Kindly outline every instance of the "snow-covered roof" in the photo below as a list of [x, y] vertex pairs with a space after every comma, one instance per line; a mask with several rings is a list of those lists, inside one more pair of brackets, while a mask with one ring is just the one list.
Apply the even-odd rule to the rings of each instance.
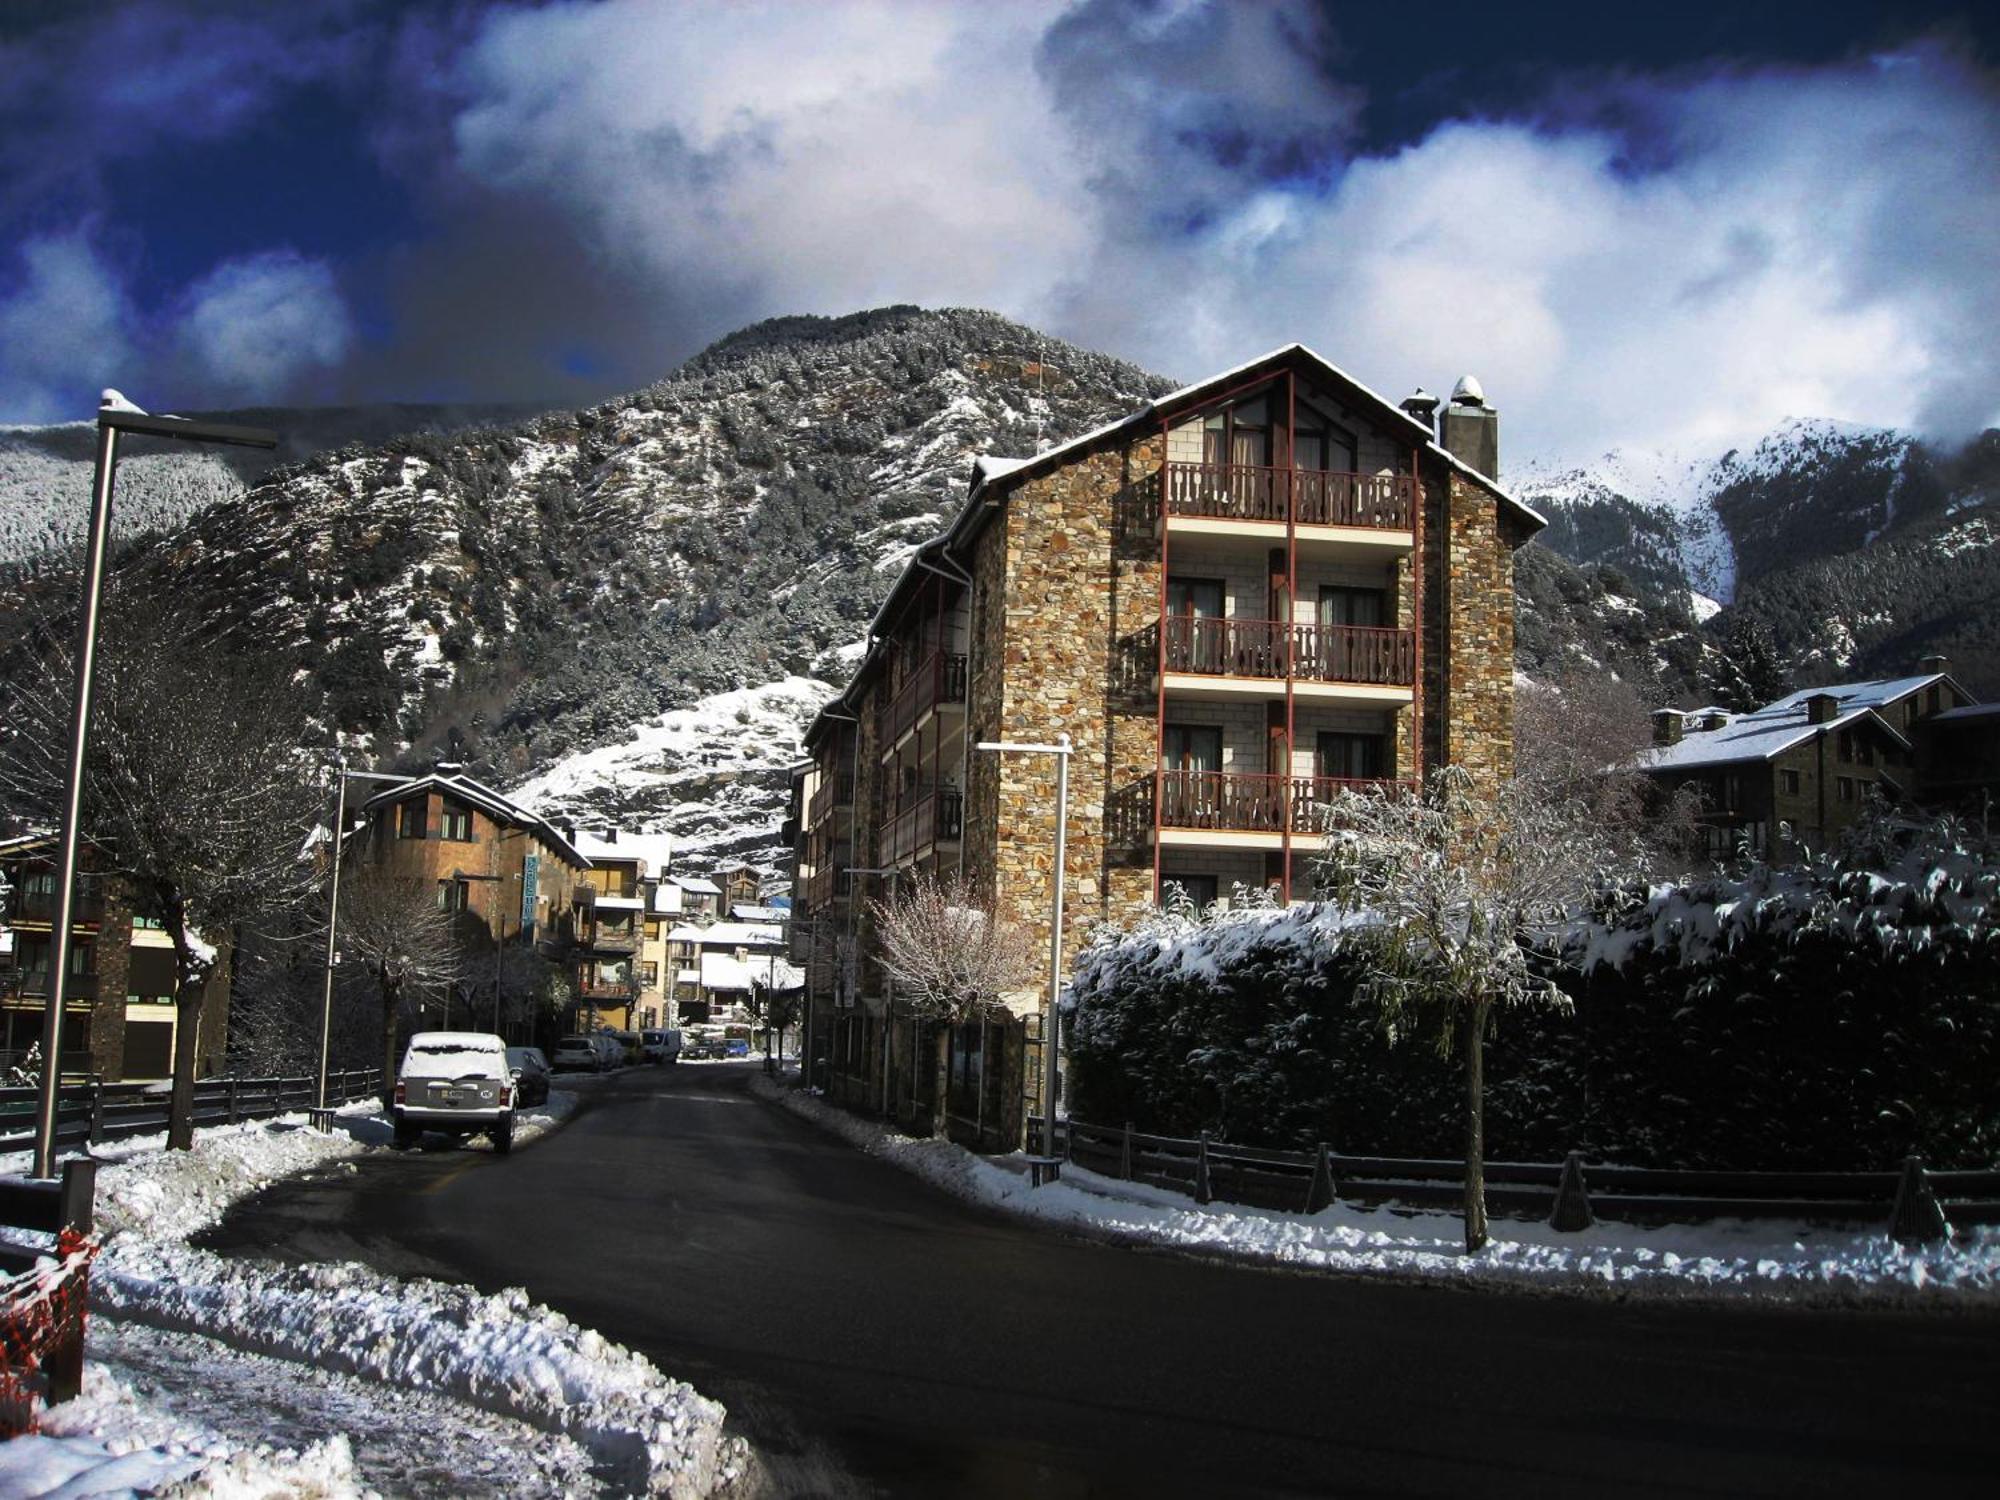
[[638, 861], [646, 874], [664, 876], [670, 864], [673, 842], [670, 835], [663, 833], [639, 833], [617, 830], [605, 836], [580, 829], [574, 843], [578, 850], [595, 863]]
[[1843, 710], [1862, 707], [1880, 708], [1934, 684], [1951, 682], [1947, 674], [1933, 673], [1906, 677], [1803, 688], [1766, 706], [1760, 713], [1795, 707], [1818, 695], [1829, 695], [1840, 700]]
[[1849, 707], [1823, 723], [1811, 724], [1805, 698], [1794, 695], [1798, 700], [1787, 699], [1756, 712], [1733, 717], [1721, 728], [1711, 730], [1689, 729], [1677, 744], [1649, 747], [1636, 757], [1638, 768], [1649, 771], [1679, 770], [1767, 760], [1817, 735], [1868, 721], [1904, 748], [1909, 742], [1870, 705]]
[[1931, 718], [1930, 723], [1960, 723], [2000, 716], [2000, 703], [1970, 704], [1941, 712]]
[[684, 911], [683, 889], [674, 882], [666, 881], [655, 886], [653, 897], [653, 910], [659, 914], [678, 915]]
[[757, 987], [778, 991], [798, 990], [804, 988], [806, 980], [805, 970], [781, 958], [773, 962], [756, 964], [752, 969]]
[[721, 895], [720, 887], [708, 879], [701, 877], [671, 876], [672, 883], [683, 891], [701, 894]]
[[730, 916], [734, 921], [754, 923], [782, 923], [790, 919], [791, 913], [788, 908], [755, 905], [737, 904], [730, 908]]
[[678, 924], [670, 930], [667, 940], [721, 948], [775, 946], [783, 945], [784, 936], [779, 927], [735, 922], [718, 922], [705, 926], [694, 924]]
[[402, 801], [413, 792], [435, 789], [457, 797], [498, 821], [534, 831], [541, 841], [569, 859], [577, 868], [588, 869], [591, 861], [575, 845], [550, 823], [491, 788], [461, 773], [435, 772], [396, 782], [368, 799], [362, 806], [363, 813], [371, 815], [379, 809]]
[[645, 909], [644, 898], [598, 895], [593, 904], [600, 909], [640, 911]]
[[[705, 953], [701, 956], [700, 971], [700, 983], [706, 990], [751, 990], [756, 977], [752, 965], [725, 953]], [[761, 960], [754, 966], [758, 971], [766, 966]]]

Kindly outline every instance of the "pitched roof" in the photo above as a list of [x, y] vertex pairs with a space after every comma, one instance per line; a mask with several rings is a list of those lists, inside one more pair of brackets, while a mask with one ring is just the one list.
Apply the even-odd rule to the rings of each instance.
[[1376, 408], [1376, 414], [1391, 425], [1403, 428], [1424, 450], [1483, 487], [1537, 530], [1547, 525], [1546, 519], [1492, 478], [1468, 464], [1437, 441], [1435, 431], [1304, 344], [1294, 342], [1157, 398], [1134, 412], [1028, 458], [1016, 461], [987, 455], [975, 461], [973, 481], [966, 506], [948, 534], [954, 537], [989, 483], [1014, 482], [1051, 469], [1070, 456], [1131, 428], [1150, 425], [1210, 396], [1219, 388], [1266, 369], [1273, 373], [1295, 359], [1305, 359]]
[[1777, 710], [1802, 704], [1809, 698], [1820, 695], [1830, 695], [1840, 700], [1844, 709], [1856, 707], [1881, 708], [1933, 684], [1948, 683], [1964, 697], [1971, 697], [1944, 673], [1929, 673], [1900, 678], [1875, 680], [1804, 688], [1775, 701], [1758, 712]]
[[1793, 696], [1757, 711], [1732, 717], [1724, 727], [1712, 730], [1688, 730], [1676, 744], [1648, 747], [1635, 758], [1639, 769], [1655, 772], [1764, 761], [1820, 734], [1867, 721], [1906, 749], [1909, 741], [1869, 704], [1848, 707], [1831, 719], [1815, 725], [1808, 720], [1807, 694]]
[[550, 823], [491, 788], [461, 773], [433, 772], [424, 776], [408, 778], [390, 785], [362, 804], [362, 813], [371, 815], [380, 808], [402, 801], [413, 792], [434, 789], [452, 794], [499, 822], [533, 831], [540, 839], [580, 869], [590, 869], [590, 860], [566, 837]]
[[574, 842], [578, 850], [595, 863], [639, 861], [645, 868], [645, 873], [657, 876], [664, 875], [670, 864], [673, 838], [667, 834], [614, 830], [607, 836], [580, 829]]
[[745, 947], [781, 946], [785, 940], [782, 931], [777, 926], [736, 922], [719, 922], [704, 926], [693, 924], [675, 925], [667, 935], [669, 941], [716, 947]]

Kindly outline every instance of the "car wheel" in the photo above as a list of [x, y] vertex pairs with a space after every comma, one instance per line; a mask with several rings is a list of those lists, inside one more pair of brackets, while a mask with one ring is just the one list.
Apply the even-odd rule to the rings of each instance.
[[511, 1117], [489, 1133], [496, 1155], [508, 1155], [511, 1151], [513, 1135]]
[[416, 1145], [420, 1133], [414, 1125], [399, 1118], [395, 1121], [392, 1148], [399, 1151], [409, 1150]]

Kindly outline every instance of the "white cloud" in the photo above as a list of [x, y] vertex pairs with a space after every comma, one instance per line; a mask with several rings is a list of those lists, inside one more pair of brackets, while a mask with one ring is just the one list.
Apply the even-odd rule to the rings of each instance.
[[349, 315], [329, 265], [280, 249], [222, 263], [188, 290], [176, 332], [178, 343], [200, 372], [204, 388], [228, 397], [275, 398], [315, 371], [337, 366], [347, 355], [353, 336]]
[[1511, 456], [1579, 456], [1613, 443], [1713, 445], [1749, 439], [1788, 414], [1925, 425], [1950, 438], [2000, 418], [1988, 331], [1996, 324], [2000, 125], [1992, 81], [1940, 49], [1920, 48], [1894, 60], [1601, 86], [1607, 104], [1644, 112], [1660, 164], [1635, 169], [1608, 130], [1486, 121], [1449, 123], [1393, 155], [1342, 160], [1356, 96], [1317, 74], [1330, 42], [1302, 6], [939, 5], [664, 7], [615, 1], [498, 14], [459, 63], [456, 165], [479, 186], [561, 214], [631, 295], [715, 308], [724, 325], [782, 311], [836, 312], [890, 300], [988, 305], [1182, 376], [1194, 375], [1301, 337], [1389, 394], [1475, 370], [1504, 412]]
[[100, 389], [128, 376], [130, 315], [119, 275], [99, 255], [87, 231], [80, 228], [67, 233], [28, 240], [20, 249], [19, 277], [11, 292], [0, 300], [0, 411], [14, 421], [35, 422], [89, 419], [94, 414]]

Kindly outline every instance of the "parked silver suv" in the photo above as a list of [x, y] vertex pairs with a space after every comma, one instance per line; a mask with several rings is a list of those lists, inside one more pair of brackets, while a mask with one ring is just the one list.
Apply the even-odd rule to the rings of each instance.
[[426, 1032], [413, 1035], [402, 1063], [394, 1093], [394, 1143], [399, 1150], [413, 1145], [425, 1130], [464, 1136], [482, 1132], [490, 1136], [497, 1154], [511, 1150], [514, 1105], [512, 1076], [502, 1038], [493, 1034], [465, 1032]]

